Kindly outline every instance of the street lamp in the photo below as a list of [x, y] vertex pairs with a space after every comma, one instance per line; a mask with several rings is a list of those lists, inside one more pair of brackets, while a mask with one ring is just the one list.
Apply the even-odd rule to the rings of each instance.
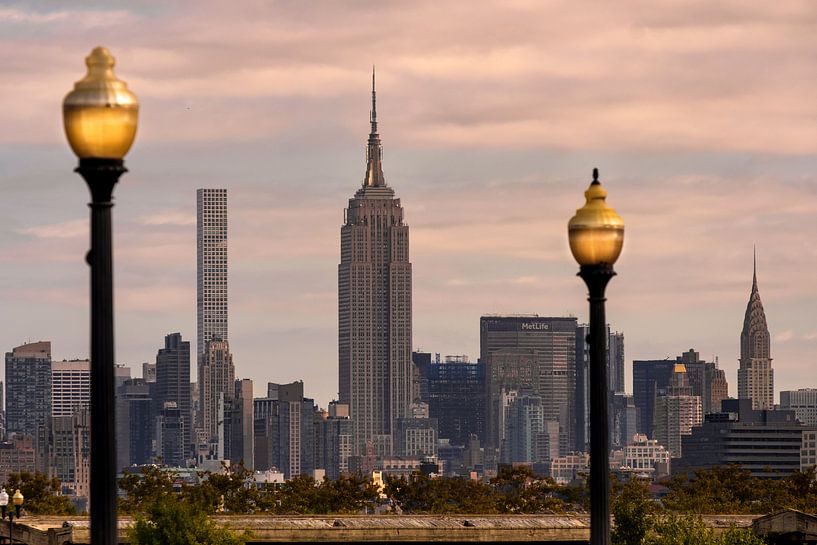
[[9, 519], [9, 544], [11, 544], [13, 540], [13, 519], [15, 516], [19, 519], [21, 515], [21, 507], [25, 498], [19, 489], [17, 489], [12, 498], [14, 510], [9, 508], [9, 496], [4, 487], [0, 492], [0, 509], [2, 512], [2, 517], [4, 520], [7, 515]]
[[91, 249], [85, 258], [91, 269], [91, 449], [90, 502], [91, 524], [91, 542], [96, 545], [112, 545], [118, 542], [116, 518], [117, 499], [114, 400], [114, 354], [111, 210], [113, 188], [125, 170], [123, 158], [132, 145], [137, 128], [138, 104], [136, 96], [127, 89], [127, 85], [113, 74], [114, 58], [105, 47], [95, 47], [86, 59], [87, 73], [66, 96], [63, 103], [64, 127], [69, 144], [80, 160], [76, 170], [85, 180], [91, 193]]
[[568, 223], [568, 235], [571, 252], [580, 266], [579, 276], [585, 281], [589, 292], [590, 314], [589, 334], [587, 339], [590, 349], [590, 443], [591, 545], [610, 545], [608, 393], [605, 328], [605, 289], [608, 282], [616, 274], [612, 267], [622, 251], [624, 232], [624, 223], [620, 216], [605, 201], [607, 193], [598, 180], [598, 169], [594, 169], [592, 182], [585, 193], [586, 203]]

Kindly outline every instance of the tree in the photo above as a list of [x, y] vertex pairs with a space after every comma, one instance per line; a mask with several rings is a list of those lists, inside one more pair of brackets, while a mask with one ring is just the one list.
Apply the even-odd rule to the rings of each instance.
[[144, 512], [147, 507], [155, 503], [158, 499], [175, 494], [172, 477], [167, 473], [156, 466], [145, 466], [140, 469], [140, 473], [131, 473], [125, 470], [124, 475], [119, 481], [119, 488], [125, 492], [126, 496], [119, 501], [119, 509], [124, 513], [137, 513]]
[[134, 545], [242, 545], [247, 535], [240, 536], [226, 528], [220, 527], [208, 518], [207, 514], [174, 495], [161, 495], [152, 504], [146, 505], [145, 514], [137, 515], [135, 524], [129, 532], [130, 543]]
[[655, 522], [656, 507], [650, 498], [646, 485], [637, 480], [632, 480], [622, 485], [614, 478], [612, 482], [612, 508], [615, 524], [611, 535], [612, 545], [640, 545], [645, 543], [645, 539]]
[[24, 497], [23, 507], [25, 511], [32, 514], [55, 515], [71, 515], [76, 514], [76, 509], [67, 497], [60, 495], [61, 483], [57, 478], [49, 478], [39, 472], [31, 473], [27, 472], [11, 473], [5, 486], [10, 496], [19, 488]]
[[251, 514], [257, 509], [259, 502], [259, 493], [252, 480], [252, 472], [248, 470], [240, 463], [227, 468], [221, 473], [207, 473], [204, 480], [197, 486], [183, 486], [182, 495], [187, 501], [208, 513], [214, 513], [223, 509], [228, 512], [239, 514]]

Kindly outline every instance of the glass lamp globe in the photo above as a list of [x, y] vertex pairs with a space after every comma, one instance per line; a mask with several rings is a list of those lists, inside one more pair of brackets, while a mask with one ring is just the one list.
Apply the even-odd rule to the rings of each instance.
[[8, 505], [9, 501], [9, 496], [4, 487], [0, 493], [0, 507], [5, 507]]
[[24, 496], [23, 495], [19, 489], [17, 489], [14, 494], [13, 497], [13, 504], [16, 506], [20, 506], [22, 505], [24, 500]]
[[624, 237], [624, 222], [614, 209], [605, 204], [607, 193], [598, 180], [598, 170], [594, 169], [593, 174], [594, 180], [585, 192], [586, 204], [578, 210], [568, 224], [568, 232], [570, 249], [577, 262], [582, 266], [600, 265], [604, 264], [612, 266], [618, 258], [622, 249]]
[[122, 159], [130, 149], [136, 135], [138, 112], [138, 99], [127, 87], [126, 83], [118, 79], [112, 71], [116, 60], [105, 47], [95, 47], [86, 59], [88, 71], [84, 78], [76, 82], [73, 90], [66, 95], [63, 104], [63, 116], [66, 135], [71, 148], [80, 159], [92, 158], [105, 159]]

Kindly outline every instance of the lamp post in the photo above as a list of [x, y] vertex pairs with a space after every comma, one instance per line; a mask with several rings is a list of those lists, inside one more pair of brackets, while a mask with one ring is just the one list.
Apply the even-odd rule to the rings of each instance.
[[579, 276], [585, 281], [589, 292], [590, 318], [588, 341], [590, 349], [590, 443], [591, 545], [610, 545], [608, 393], [605, 328], [605, 287], [614, 274], [613, 265], [619, 256], [623, 245], [624, 231], [623, 219], [605, 202], [607, 193], [598, 180], [598, 169], [593, 169], [593, 182], [585, 192], [586, 203], [568, 223], [568, 235], [571, 252], [580, 266]]
[[9, 506], [9, 496], [4, 487], [0, 493], [0, 510], [2, 510], [2, 517], [4, 520], [7, 515], [9, 519], [9, 544], [11, 544], [13, 540], [13, 519], [15, 516], [19, 519], [21, 515], [21, 507], [24, 501], [24, 496], [18, 488], [11, 499], [14, 507], [13, 511]]
[[128, 90], [126, 84], [113, 74], [114, 58], [106, 48], [96, 46], [86, 59], [87, 73], [65, 97], [63, 105], [64, 127], [69, 144], [80, 161], [75, 170], [85, 179], [91, 194], [91, 247], [86, 259], [91, 271], [91, 436], [90, 453], [91, 459], [90, 492], [91, 542], [95, 545], [114, 545], [118, 542], [116, 516], [117, 502], [114, 400], [113, 271], [111, 222], [112, 194], [119, 177], [126, 171], [123, 158], [132, 145], [137, 128], [138, 104], [136, 96]]

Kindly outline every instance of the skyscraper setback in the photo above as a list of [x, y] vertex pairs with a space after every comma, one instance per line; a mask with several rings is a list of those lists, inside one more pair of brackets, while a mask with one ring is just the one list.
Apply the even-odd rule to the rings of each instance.
[[215, 338], [228, 341], [228, 235], [227, 212], [227, 189], [197, 189], [197, 196], [197, 362], [201, 362], [207, 343]]
[[377, 453], [391, 454], [393, 435], [397, 419], [407, 415], [412, 395], [411, 350], [412, 328], [412, 272], [409, 260], [409, 232], [403, 218], [403, 210], [394, 190], [386, 185], [382, 167], [382, 147], [377, 129], [376, 98], [373, 72], [372, 89], [371, 130], [368, 141], [366, 171], [362, 186], [349, 201], [341, 231], [341, 257], [338, 269], [339, 295], [339, 402], [349, 405], [355, 438], [354, 453], [363, 453], [366, 442], [371, 440]]
[[745, 314], [740, 346], [740, 363], [738, 371], [738, 398], [752, 400], [752, 410], [774, 409], [773, 370], [771, 366], [770, 347], [770, 336], [762, 303], [760, 298], [757, 281], [756, 264], [755, 258], [753, 269], [753, 283]]

